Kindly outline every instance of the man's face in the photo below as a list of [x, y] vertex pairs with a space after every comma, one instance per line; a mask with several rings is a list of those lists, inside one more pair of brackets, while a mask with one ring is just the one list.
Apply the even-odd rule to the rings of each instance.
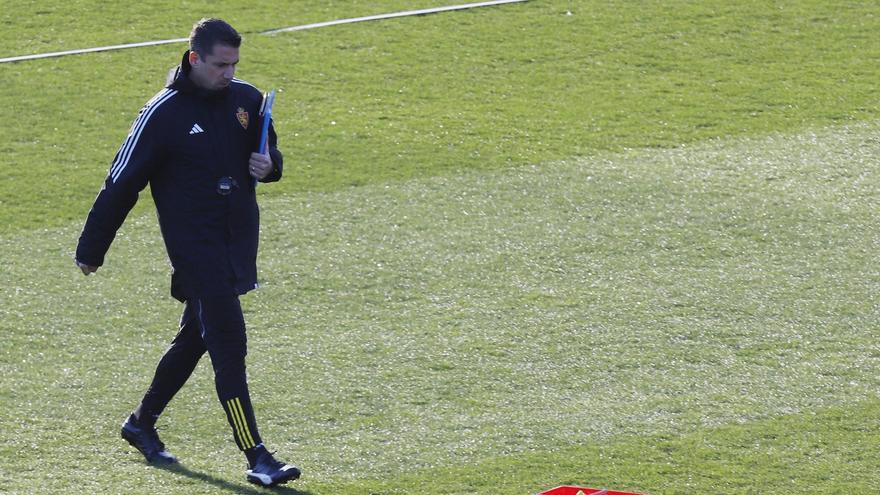
[[224, 44], [215, 44], [211, 54], [201, 57], [194, 51], [190, 52], [189, 61], [192, 68], [190, 75], [193, 82], [201, 88], [213, 91], [226, 88], [232, 81], [239, 58], [239, 49]]

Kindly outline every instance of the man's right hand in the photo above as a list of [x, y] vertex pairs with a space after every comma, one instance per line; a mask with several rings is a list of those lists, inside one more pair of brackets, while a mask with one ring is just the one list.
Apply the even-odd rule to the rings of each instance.
[[80, 268], [83, 274], [87, 276], [92, 273], [96, 272], [99, 268], [97, 266], [93, 266], [82, 263], [77, 260], [75, 260], [76, 266]]

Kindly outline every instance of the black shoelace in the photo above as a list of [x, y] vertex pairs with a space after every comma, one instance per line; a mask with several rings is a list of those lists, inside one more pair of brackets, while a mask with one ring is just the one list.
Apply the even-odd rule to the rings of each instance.
[[264, 464], [272, 468], [272, 469], [279, 470], [285, 466], [285, 464], [275, 459], [273, 455], [277, 452], [269, 452], [267, 449], [264, 455], [263, 464]]

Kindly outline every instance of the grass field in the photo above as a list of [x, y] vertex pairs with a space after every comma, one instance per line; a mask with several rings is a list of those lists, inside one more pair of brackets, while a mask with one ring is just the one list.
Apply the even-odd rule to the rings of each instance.
[[[276, 121], [288, 166], [285, 181], [261, 188], [263, 289], [243, 298], [250, 335], [249, 372], [261, 430], [271, 449], [304, 468], [304, 478], [277, 493], [336, 494], [530, 494], [561, 484], [603, 486], [652, 494], [873, 493], [880, 491], [880, 347], [877, 329], [880, 126], [878, 99], [880, 8], [866, 4], [827, 5], [821, 2], [589, 2], [554, 0], [267, 37], [255, 32], [281, 26], [428, 6], [417, 2], [294, 2], [273, 11], [269, 2], [208, 2], [143, 4], [119, 11], [88, 2], [8, 6], [1, 15], [4, 56], [183, 35], [201, 15], [223, 15], [247, 33], [239, 75], [263, 87], [280, 87]], [[70, 260], [85, 214], [134, 115], [184, 48], [169, 46], [1, 65], [4, 163], [0, 169], [0, 245], [7, 259], [0, 283], [0, 493], [265, 493], [244, 483], [243, 466], [215, 398], [209, 364], [204, 362], [159, 423], [164, 441], [184, 462], [175, 470], [150, 468], [118, 436], [118, 424], [137, 403], [173, 331], [181, 307], [168, 296], [168, 266], [148, 195], [128, 219], [97, 277], [84, 278]]]

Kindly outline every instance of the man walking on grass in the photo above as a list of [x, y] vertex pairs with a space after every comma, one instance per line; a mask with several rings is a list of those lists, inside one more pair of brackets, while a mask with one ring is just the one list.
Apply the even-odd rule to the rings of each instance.
[[190, 49], [185, 53], [172, 82], [144, 105], [111, 165], [110, 170], [88, 216], [76, 250], [76, 265], [88, 276], [100, 267], [113, 239], [143, 189], [149, 182], [167, 252], [172, 265], [171, 294], [184, 304], [179, 332], [159, 362], [152, 382], [139, 405], [122, 425], [121, 436], [153, 463], [174, 463], [177, 459], [166, 450], [155, 429], [156, 420], [189, 377], [203, 353], [208, 352], [214, 370], [216, 390], [239, 449], [243, 451], [248, 460], [247, 480], [268, 487], [300, 477], [297, 467], [277, 461], [261, 442], [250, 397], [245, 370], [246, 332], [239, 296], [255, 288], [259, 219], [255, 190], [256, 182], [277, 182], [282, 176], [282, 158], [273, 127], [269, 129], [267, 154], [256, 153], [261, 130], [258, 115], [263, 96], [254, 86], [233, 77], [239, 60], [240, 35], [227, 23], [218, 19], [203, 19], [195, 25], [190, 36]]

